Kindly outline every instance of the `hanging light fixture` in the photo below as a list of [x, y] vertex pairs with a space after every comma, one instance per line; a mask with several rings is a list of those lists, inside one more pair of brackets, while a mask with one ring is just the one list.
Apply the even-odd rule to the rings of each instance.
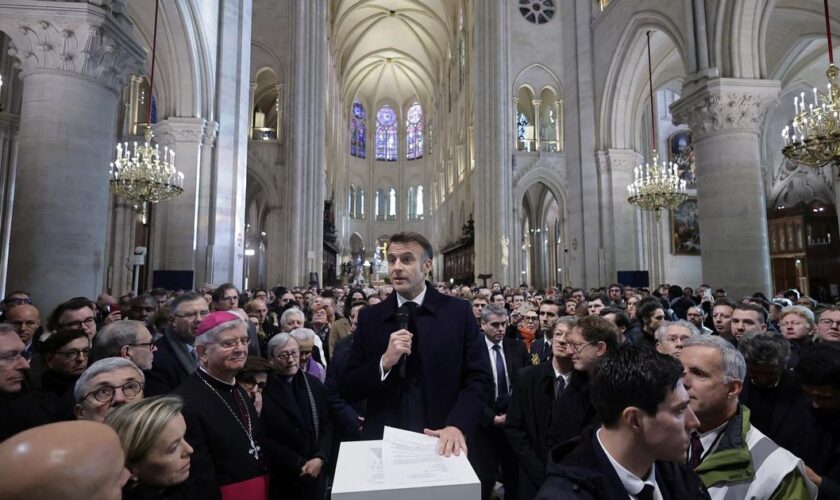
[[156, 44], [158, 21], [159, 0], [156, 0], [151, 64], [149, 109], [143, 144], [133, 143], [133, 149], [128, 142], [116, 145], [116, 158], [110, 165], [110, 186], [112, 191], [119, 196], [141, 204], [145, 214], [145, 203], [155, 203], [167, 200], [179, 195], [183, 192], [184, 175], [175, 168], [175, 152], [166, 147], [161, 151], [158, 144], [154, 144], [151, 124], [152, 114], [152, 102], [151, 97], [154, 87]]
[[644, 165], [636, 166], [634, 172], [634, 181], [628, 185], [628, 202], [633, 205], [643, 210], [654, 212], [657, 222], [661, 219], [661, 209], [673, 209], [687, 199], [686, 180], [680, 180], [678, 166], [671, 162], [664, 161], [660, 162], [657, 147], [655, 115], [653, 95], [652, 69], [650, 39], [652, 33], [647, 31], [647, 47], [649, 67], [650, 98], [652, 134], [652, 145], [651, 162]]
[[782, 133], [785, 144], [782, 150], [784, 156], [795, 162], [811, 167], [818, 168], [830, 163], [840, 167], [840, 95], [840, 85], [838, 81], [840, 70], [834, 63], [828, 0], [824, 0], [824, 10], [828, 47], [829, 65], [826, 73], [828, 81], [825, 92], [820, 92], [817, 88], [813, 88], [813, 102], [809, 103], [805, 91], [794, 98], [795, 114], [792, 127], [787, 126]]

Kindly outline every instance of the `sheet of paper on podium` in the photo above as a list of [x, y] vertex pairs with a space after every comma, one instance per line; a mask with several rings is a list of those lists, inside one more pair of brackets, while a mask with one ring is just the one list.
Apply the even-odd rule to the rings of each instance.
[[345, 442], [341, 444], [331, 498], [335, 500], [364, 500], [395, 499], [406, 500], [435, 498], [435, 500], [459, 500], [478, 499], [480, 495], [480, 483], [465, 455], [445, 457], [436, 454], [437, 438], [398, 429], [386, 427], [382, 441]]

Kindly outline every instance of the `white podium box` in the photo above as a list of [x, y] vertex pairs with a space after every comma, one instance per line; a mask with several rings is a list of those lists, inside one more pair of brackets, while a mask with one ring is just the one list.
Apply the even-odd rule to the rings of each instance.
[[[331, 500], [429, 500], [480, 500], [480, 483], [466, 456], [437, 457], [430, 455], [424, 446], [408, 442], [395, 443], [391, 441], [360, 441], [341, 443], [331, 495]], [[418, 435], [432, 442], [436, 442], [435, 438]]]

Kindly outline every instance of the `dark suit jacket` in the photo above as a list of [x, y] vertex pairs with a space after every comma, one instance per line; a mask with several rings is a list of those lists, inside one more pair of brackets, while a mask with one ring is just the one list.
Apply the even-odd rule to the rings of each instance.
[[[426, 281], [426, 293], [422, 307], [418, 308], [414, 321], [416, 325], [415, 337], [420, 347], [410, 355], [420, 359], [408, 360], [409, 365], [418, 362], [422, 375], [419, 385], [422, 391], [426, 416], [421, 416], [426, 428], [437, 429], [454, 425], [466, 436], [472, 433], [493, 393], [493, 381], [483, 339], [468, 301], [440, 294], [430, 283]], [[360, 311], [357, 328], [351, 348], [347, 369], [341, 388], [347, 401], [366, 400], [366, 418], [363, 430], [363, 439], [381, 439], [385, 425], [398, 426], [401, 420], [401, 392], [405, 387], [395, 367], [383, 382], [380, 378], [380, 360], [387, 347], [391, 333], [400, 329], [395, 315], [397, 308], [397, 293], [392, 293], [385, 301]]]
[[[756, 399], [769, 396], [754, 387], [749, 376], [745, 377], [739, 399], [741, 403], [751, 409], [750, 423], [778, 444], [788, 449], [791, 442], [797, 442], [795, 438], [782, 443], [785, 437], [796, 434], [802, 423], [798, 419], [796, 406], [808, 407], [807, 398], [794, 374], [789, 371], [783, 371], [775, 392], [775, 399], [771, 401], [756, 401]], [[769, 426], [755, 423], [769, 420]], [[768, 415], [757, 415], [757, 412], [765, 412], [769, 412], [769, 419]]]
[[[299, 371], [291, 380], [291, 386], [296, 400], [290, 400], [287, 392], [279, 385], [287, 383], [274, 374], [269, 376], [263, 395], [263, 406], [261, 415], [271, 467], [271, 498], [293, 498], [303, 500], [322, 499], [325, 491], [327, 468], [326, 463], [330, 456], [330, 449], [332, 438], [332, 429], [328, 413], [324, 388], [320, 381], [314, 376]], [[300, 470], [306, 461], [316, 457], [323, 459], [325, 463], [317, 480], [312, 481], [300, 479]], [[313, 395], [319, 423], [317, 441], [315, 435], [314, 422], [303, 377], [306, 377]]]
[[351, 440], [356, 440], [360, 438], [359, 427], [359, 418], [363, 407], [362, 403], [350, 404], [341, 396], [339, 388], [339, 381], [343, 378], [353, 338], [352, 335], [347, 335], [335, 343], [333, 356], [326, 374], [326, 379], [324, 383], [328, 405], [333, 423], [335, 437], [342, 438], [338, 441]]
[[545, 478], [546, 461], [549, 450], [546, 437], [551, 420], [551, 415], [554, 399], [554, 370], [550, 361], [538, 365], [525, 367], [518, 374], [513, 390], [506, 420], [505, 431], [508, 439], [519, 461], [520, 466], [519, 485], [519, 499], [524, 500], [533, 499]]
[[531, 345], [530, 354], [533, 360], [539, 359], [539, 364], [552, 358], [551, 341], [546, 342], [545, 336], [535, 339]]
[[162, 337], [155, 342], [156, 350], [151, 370], [145, 372], [146, 380], [144, 390], [145, 397], [169, 394], [184, 382], [197, 369], [197, 361], [193, 360], [187, 349], [186, 344], [180, 342], [169, 327]]
[[600, 422], [590, 400], [590, 382], [586, 373], [575, 370], [566, 388], [559, 398], [553, 402], [552, 420], [547, 436], [547, 444], [549, 448], [579, 436], [584, 428]]
[[[518, 341], [508, 338], [504, 338], [502, 342], [503, 353], [507, 367], [507, 375], [509, 384], [512, 390], [517, 380], [519, 370], [524, 367], [531, 365], [530, 358], [524, 344]], [[507, 413], [508, 408], [510, 401], [510, 397], [504, 395], [495, 401], [485, 406], [482, 417], [480, 421], [480, 427], [485, 428], [493, 428], [493, 419], [495, 416]], [[482, 342], [485, 348], [485, 352], [489, 359], [490, 352], [486, 348], [486, 342]]]

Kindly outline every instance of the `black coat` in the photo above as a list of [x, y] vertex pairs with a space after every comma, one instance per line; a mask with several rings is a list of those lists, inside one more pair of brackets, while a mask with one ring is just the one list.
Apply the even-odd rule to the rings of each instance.
[[789, 371], [783, 371], [779, 382], [775, 389], [763, 389], [754, 387], [749, 376], [745, 377], [739, 398], [740, 402], [750, 408], [750, 423], [782, 447], [789, 448], [782, 440], [789, 436], [796, 434], [802, 424], [799, 420], [797, 407], [808, 407], [809, 403], [795, 375]]
[[33, 391], [22, 395], [9, 402], [6, 411], [3, 428], [0, 428], [0, 441], [20, 432], [31, 428], [56, 422], [74, 420], [75, 397], [73, 392], [75, 383], [79, 376], [69, 376], [50, 370], [46, 370], [41, 379], [41, 390]]
[[506, 420], [505, 433], [519, 462], [519, 500], [529, 500], [534, 498], [545, 477], [545, 471], [548, 448], [546, 444], [548, 427], [550, 423], [554, 399], [554, 383], [555, 373], [550, 361], [538, 365], [525, 367], [519, 372], [513, 389]]
[[167, 328], [163, 336], [154, 342], [157, 349], [154, 355], [152, 369], [145, 372], [145, 382], [144, 393], [145, 397], [169, 394], [182, 384], [196, 370], [197, 362], [189, 352], [187, 345], [179, 339], [171, 329]]
[[[440, 293], [427, 281], [424, 303], [417, 310], [414, 320], [417, 330], [412, 340], [412, 353], [407, 359], [406, 379], [400, 378], [396, 366], [383, 382], [380, 371], [380, 360], [387, 347], [391, 333], [400, 328], [396, 317], [398, 295], [394, 292], [383, 302], [361, 310], [341, 390], [348, 401], [366, 400], [366, 418], [363, 429], [364, 439], [381, 439], [385, 425], [422, 432], [422, 428], [439, 429], [449, 426], [457, 427], [466, 437], [472, 433], [493, 393], [493, 381], [482, 335], [479, 330], [469, 302]], [[420, 396], [410, 402], [422, 404], [423, 413], [404, 412], [405, 394], [416, 395]]]
[[[280, 384], [290, 384], [275, 374], [270, 374], [263, 393], [263, 405], [261, 416], [267, 440], [266, 444], [271, 464], [271, 498], [292, 498], [302, 500], [322, 500], [325, 494], [327, 469], [326, 463], [330, 456], [330, 449], [332, 442], [332, 432], [324, 388], [320, 381], [314, 376], [298, 371], [291, 381], [289, 389], [293, 392], [294, 400], [290, 400], [290, 393]], [[313, 481], [300, 479], [300, 470], [306, 462], [314, 458], [321, 458], [325, 462], [317, 479]], [[316, 440], [314, 420], [304, 378], [309, 382], [318, 418], [318, 435]]]
[[[198, 369], [181, 385], [173, 392], [184, 399], [183, 415], [187, 426], [185, 439], [193, 448], [189, 479], [180, 487], [191, 499], [202, 500], [221, 499], [220, 487], [256, 478], [266, 474], [266, 445], [261, 423], [250, 397], [238, 384], [231, 386], [215, 379]], [[261, 447], [258, 460], [253, 457], [245, 429], [250, 421], [255, 444]], [[239, 405], [243, 405], [248, 418], [238, 415], [238, 422], [230, 411], [238, 412]], [[207, 387], [204, 381], [210, 384], [216, 392]], [[223, 403], [220, 394], [228, 404]], [[233, 395], [235, 391], [236, 402]]]
[[544, 362], [552, 358], [553, 353], [552, 352], [551, 339], [547, 339], [543, 336], [535, 339], [531, 345], [530, 354], [532, 357], [536, 356], [540, 363]]
[[586, 373], [574, 370], [568, 385], [562, 394], [553, 404], [552, 419], [547, 436], [547, 444], [549, 448], [579, 436], [585, 427], [599, 423], [600, 422], [590, 400], [590, 382]]
[[361, 437], [359, 429], [360, 425], [359, 418], [362, 414], [364, 405], [359, 402], [352, 404], [348, 402], [340, 395], [339, 382], [344, 375], [352, 341], [352, 335], [348, 335], [337, 341], [334, 347], [334, 354], [327, 371], [324, 385], [328, 405], [333, 426], [334, 437], [339, 438], [339, 442], [349, 440], [357, 440]]
[[[571, 499], [592, 500], [625, 499], [629, 496], [604, 451], [598, 442], [594, 426], [585, 430], [582, 435], [555, 448], [550, 453], [546, 480], [536, 498], [540, 500]], [[664, 500], [674, 500], [711, 499], [698, 476], [684, 464], [680, 463], [658, 461], [653, 464], [656, 469], [656, 481]]]
[[[507, 439], [503, 428], [493, 425], [494, 417], [508, 412], [511, 397], [507, 394], [500, 394], [496, 401], [485, 406], [483, 414], [469, 447], [469, 458], [482, 484], [482, 497], [486, 499], [496, 480], [496, 473], [501, 463], [503, 472], [503, 480], [506, 492], [518, 489], [517, 470], [515, 455]], [[502, 350], [507, 370], [508, 381], [512, 390], [516, 385], [519, 371], [523, 368], [531, 365], [530, 358], [524, 344], [519, 341], [503, 337]], [[488, 357], [495, 354], [486, 349], [485, 341], [485, 351]], [[505, 496], [509, 498], [515, 498], [515, 492]]]

